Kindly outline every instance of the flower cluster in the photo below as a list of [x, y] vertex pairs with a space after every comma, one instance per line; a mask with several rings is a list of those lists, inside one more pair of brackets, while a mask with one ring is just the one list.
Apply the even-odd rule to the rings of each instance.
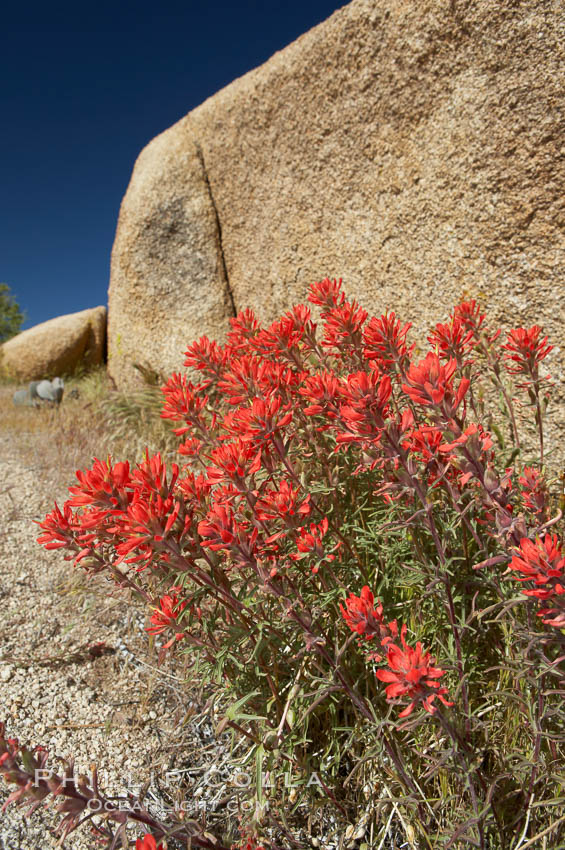
[[547, 336], [543, 337], [541, 326], [535, 325], [528, 329], [520, 328], [512, 330], [508, 335], [507, 341], [502, 347], [505, 353], [506, 367], [511, 374], [524, 375], [528, 381], [535, 382], [539, 379], [539, 363], [552, 351], [553, 346], [549, 345]]
[[562, 546], [556, 535], [547, 534], [542, 538], [536, 538], [535, 542], [527, 538], [522, 539], [517, 554], [511, 559], [510, 568], [519, 574], [516, 579], [521, 582], [532, 582], [535, 587], [523, 589], [523, 593], [528, 596], [535, 597], [543, 602], [555, 607], [544, 607], [538, 613], [544, 623], [559, 628], [565, 628], [565, 557], [562, 551]]
[[[471, 665], [464, 664], [464, 651], [479, 653], [471, 640], [478, 609], [496, 604], [509, 586], [500, 581], [500, 565], [509, 561], [531, 604], [543, 603], [537, 626], [552, 634], [565, 625], [564, 559], [557, 535], [540, 536], [552, 524], [550, 490], [544, 473], [540, 364], [552, 350], [539, 327], [513, 329], [502, 346], [475, 299], [461, 303], [428, 335], [430, 349], [418, 353], [409, 340], [410, 325], [391, 312], [372, 317], [343, 291], [341, 280], [326, 279], [311, 285], [307, 300], [265, 327], [249, 309], [232, 319], [225, 345], [204, 337], [190, 344], [184, 355], [189, 374], [174, 373], [163, 389], [163, 418], [171, 421], [180, 444], [177, 464], [156, 453], [136, 465], [97, 458], [90, 469], [79, 471], [68, 500], [41, 521], [39, 542], [50, 549], [66, 549], [66, 557], [90, 574], [103, 571], [144, 599], [150, 611], [146, 628], [166, 650], [190, 651], [215, 682], [226, 681], [246, 713], [239, 718], [260, 727], [283, 749], [310, 733], [292, 726], [307, 719], [312, 728], [324, 728], [326, 701], [336, 696], [372, 723], [376, 707], [367, 703], [369, 688], [358, 688], [367, 661], [384, 687], [375, 700], [397, 704], [403, 719], [419, 708], [450, 726], [439, 705], [450, 706], [444, 675], [459, 677], [458, 697], [469, 725], [476, 720], [469, 703]], [[540, 441], [540, 464], [514, 467], [514, 453], [499, 461], [498, 444], [506, 453], [505, 434], [519, 435], [512, 394], [522, 386], [535, 409]], [[419, 591], [426, 602], [409, 619], [415, 641], [407, 643], [408, 627], [384, 616]], [[505, 406], [508, 428], [500, 429], [487, 410], [489, 380]], [[437, 622], [437, 643], [446, 659], [441, 666], [419, 640]], [[137, 850], [156, 850], [157, 839], [147, 833]], [[307, 678], [299, 711], [289, 705]], [[482, 587], [477, 570], [496, 567]], [[343, 643], [343, 622], [352, 632]], [[345, 589], [363, 585], [358, 595]]]
[[351, 593], [345, 601], [345, 608], [340, 602], [340, 608], [343, 618], [351, 630], [367, 641], [375, 638], [379, 638], [383, 646], [398, 635], [396, 620], [385, 625], [383, 617], [383, 605], [379, 602], [375, 605], [373, 592], [367, 586], [363, 586], [359, 598]]
[[[71, 499], [45, 517], [39, 542], [49, 548], [67, 548], [70, 557], [89, 571], [110, 570], [116, 581], [142, 590], [155, 609], [148, 629], [153, 635], [169, 634], [167, 648], [179, 641], [191, 622], [184, 598], [172, 589], [180, 571], [227, 603], [227, 582], [250, 582], [261, 592], [290, 592], [279, 583], [296, 580], [291, 567], [302, 577], [322, 575], [347, 552], [339, 530], [345, 516], [338, 490], [348, 475], [373, 474], [375, 495], [416, 506], [427, 489], [442, 490], [456, 505], [476, 504], [478, 523], [487, 524], [512, 545], [519, 545], [524, 529], [511, 501], [510, 480], [494, 473], [491, 438], [482, 424], [466, 421], [470, 386], [469, 363], [498, 337], [486, 330], [485, 317], [474, 300], [458, 305], [447, 323], [437, 324], [429, 339], [432, 349], [417, 361], [407, 339], [410, 327], [391, 313], [375, 318], [346, 297], [340, 281], [327, 279], [311, 286], [308, 299], [321, 310], [321, 335], [307, 306], [299, 305], [264, 329], [249, 309], [236, 316], [225, 346], [203, 337], [187, 348], [185, 364], [199, 377], [197, 383], [176, 372], [163, 388], [163, 417], [173, 421], [188, 466], [166, 465], [158, 453], [132, 469], [127, 462], [95, 459], [91, 469], [77, 472], [77, 483], [70, 488]], [[537, 327], [512, 331], [503, 349], [513, 369], [532, 375], [551, 348]], [[523, 506], [540, 521], [548, 507], [540, 471], [528, 466], [521, 477]], [[314, 495], [319, 481], [326, 483], [325, 496]]]
[[[410, 701], [407, 707], [399, 713], [399, 717], [408, 717], [419, 703], [430, 714], [434, 714], [438, 709], [432, 704], [436, 697], [446, 706], [453, 706], [446, 700], [447, 688], [440, 686], [438, 680], [444, 675], [445, 671], [434, 666], [435, 661], [428, 652], [424, 652], [421, 643], [417, 643], [415, 649], [407, 645], [405, 638], [407, 628], [404, 624], [400, 630], [401, 648], [395, 641], [398, 637], [398, 626], [396, 620], [385, 623], [383, 617], [383, 606], [378, 601], [375, 607], [373, 594], [368, 586], [364, 586], [359, 597], [351, 593], [346, 600], [345, 607], [340, 604], [341, 613], [349, 628], [368, 641], [377, 640], [386, 651], [386, 662], [389, 668], [376, 670], [376, 678], [383, 682], [387, 682], [386, 693], [387, 700], [396, 700], [407, 696]], [[370, 652], [369, 659], [382, 662], [383, 658], [379, 652]]]

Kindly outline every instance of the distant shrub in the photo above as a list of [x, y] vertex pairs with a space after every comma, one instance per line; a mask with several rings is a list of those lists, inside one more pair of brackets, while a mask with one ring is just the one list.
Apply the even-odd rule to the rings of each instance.
[[25, 319], [25, 315], [21, 310], [15, 298], [11, 293], [9, 286], [4, 283], [0, 283], [0, 344], [5, 342], [16, 335], [20, 332], [22, 323]]

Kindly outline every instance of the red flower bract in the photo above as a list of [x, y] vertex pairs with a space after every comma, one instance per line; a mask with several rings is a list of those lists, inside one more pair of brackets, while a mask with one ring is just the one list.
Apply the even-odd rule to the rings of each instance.
[[208, 387], [215, 382], [225, 366], [229, 353], [214, 341], [210, 341], [207, 337], [203, 336], [197, 341], [191, 344], [185, 353], [186, 358], [183, 365], [202, 371], [206, 377], [200, 386], [204, 388]]
[[[161, 598], [159, 602], [160, 608], [154, 612], [150, 619], [151, 625], [146, 627], [146, 631], [150, 634], [156, 635], [176, 626], [178, 618], [187, 606], [187, 601], [179, 602], [178, 595], [166, 595]], [[175, 633], [174, 637], [164, 646], [164, 650], [168, 648], [176, 641], [180, 640], [184, 637], [183, 633]]]
[[47, 549], [53, 549], [66, 547], [73, 541], [73, 529], [74, 517], [69, 500], [64, 504], [62, 513], [56, 502], [52, 512], [46, 515], [45, 519], [39, 525], [43, 532], [36, 541]]
[[247, 408], [240, 409], [224, 424], [229, 431], [239, 436], [242, 441], [249, 443], [257, 448], [270, 444], [275, 434], [285, 428], [292, 420], [293, 414], [289, 409], [289, 405], [282, 407], [280, 396], [266, 401], [260, 398], [254, 399], [251, 406]]
[[518, 328], [510, 331], [506, 343], [502, 347], [505, 351], [506, 366], [509, 372], [516, 374], [526, 374], [535, 379], [537, 375], [538, 364], [552, 351], [553, 346], [547, 344], [547, 336], [540, 340], [542, 330], [540, 326], [535, 325], [528, 329]]
[[381, 603], [374, 604], [374, 595], [368, 586], [364, 586], [359, 597], [352, 594], [345, 600], [345, 607], [340, 603], [340, 609], [343, 617], [350, 629], [366, 639], [370, 640], [376, 637], [380, 638], [381, 645], [384, 646], [398, 635], [396, 620], [386, 625], [383, 618], [383, 607]]
[[308, 296], [308, 300], [312, 303], [319, 306], [326, 307], [328, 310], [342, 305], [345, 300], [345, 296], [341, 289], [342, 279], [330, 281], [329, 277], [320, 282], [317, 282], [311, 285]]
[[513, 557], [509, 567], [513, 570], [522, 574], [517, 577], [517, 581], [531, 581], [536, 585], [535, 589], [522, 591], [527, 595], [535, 596], [541, 599], [547, 599], [555, 595], [565, 594], [565, 561], [557, 535], [546, 534], [543, 540], [537, 537], [535, 542], [525, 537], [520, 543], [519, 553]]
[[551, 604], [558, 607], [543, 608], [538, 611], [538, 616], [542, 618], [543, 623], [561, 629], [565, 628], [565, 558], [557, 535], [546, 534], [543, 540], [537, 537], [535, 543], [527, 538], [521, 539], [519, 553], [512, 558], [510, 568], [522, 574], [515, 578], [519, 581], [532, 581], [536, 586], [532, 589], [523, 590], [524, 595], [538, 598], [544, 602], [551, 600]]
[[129, 462], [120, 462], [112, 466], [111, 458], [104, 462], [94, 457], [94, 463], [91, 469], [83, 471], [77, 470], [76, 474], [79, 484], [68, 488], [69, 492], [75, 495], [69, 501], [70, 506], [80, 506], [93, 505], [110, 509], [125, 507], [128, 503], [128, 495], [126, 491], [131, 482]]
[[474, 298], [468, 301], [462, 302], [454, 308], [452, 318], [461, 322], [465, 328], [472, 331], [475, 339], [478, 340], [478, 335], [483, 325], [485, 318], [485, 314], [481, 313], [481, 307]]
[[415, 649], [408, 646], [405, 640], [406, 626], [404, 625], [401, 631], [402, 649], [395, 644], [389, 643], [386, 658], [389, 669], [377, 670], [376, 675], [380, 681], [389, 683], [386, 688], [387, 701], [405, 696], [411, 700], [408, 706], [399, 713], [399, 717], [405, 717], [411, 714], [419, 702], [428, 713], [433, 714], [438, 708], [431, 705], [437, 696], [444, 705], [449, 706], [453, 704], [446, 700], [447, 689], [440, 686], [437, 680], [443, 676], [445, 671], [434, 666], [435, 659], [431, 657], [429, 652], [424, 652], [421, 643], [417, 642]]
[[323, 345], [329, 348], [342, 349], [361, 343], [360, 331], [369, 314], [355, 302], [345, 302], [340, 306], [335, 307], [324, 314], [325, 319]]
[[364, 355], [374, 367], [386, 371], [396, 364], [403, 368], [407, 359], [411, 354], [414, 346], [408, 348], [406, 344], [406, 337], [412, 323], [407, 323], [402, 326], [400, 322], [396, 317], [394, 312], [383, 314], [380, 318], [372, 317], [363, 332]]
[[379, 634], [379, 629], [380, 625], [383, 621], [383, 606], [377, 600], [377, 607], [374, 606], [374, 596], [369, 587], [364, 586], [359, 597], [352, 594], [346, 599], [345, 607], [340, 603], [340, 609], [343, 617], [350, 629], [360, 635], [364, 635], [366, 639], [370, 639]]
[[161, 389], [165, 399], [161, 414], [162, 418], [177, 421], [185, 421], [185, 426], [175, 429], [175, 433], [179, 436], [194, 428], [198, 431], [204, 431], [207, 426], [207, 421], [203, 415], [208, 399], [202, 392], [204, 384], [195, 386], [182, 375], [175, 373]]
[[299, 495], [299, 488], [293, 488], [287, 481], [282, 481], [278, 489], [269, 488], [255, 504], [255, 509], [258, 519], [262, 521], [279, 518], [287, 520], [292, 517], [308, 515], [311, 510], [309, 493], [305, 498]]
[[472, 349], [475, 343], [474, 329], [467, 329], [463, 322], [458, 316], [454, 316], [450, 322], [444, 324], [438, 323], [432, 332], [428, 337], [428, 341], [432, 347], [436, 348], [440, 357], [444, 359], [454, 358], [459, 364], [465, 355]]
[[358, 443], [362, 446], [368, 442], [378, 443], [384, 424], [389, 412], [388, 403], [392, 390], [390, 377], [374, 371], [370, 373], [361, 371], [349, 375], [345, 384], [342, 389], [343, 403], [340, 407], [340, 418], [344, 429], [335, 435], [338, 443], [344, 444]]
[[254, 312], [248, 308], [239, 313], [236, 317], [230, 319], [231, 331], [228, 335], [228, 345], [232, 352], [245, 352], [249, 347], [250, 342], [257, 334], [260, 328]]
[[[343, 382], [332, 372], [322, 372], [306, 377], [298, 392], [307, 400], [313, 403], [304, 408], [303, 412], [307, 415], [323, 415], [324, 419], [335, 419], [338, 414], [339, 404], [343, 386]], [[320, 426], [325, 430], [331, 427], [330, 423]]]
[[261, 451], [256, 449], [252, 444], [245, 442], [240, 438], [234, 442], [222, 445], [215, 449], [211, 455], [212, 465], [207, 468], [208, 481], [215, 483], [224, 482], [239, 484], [248, 476], [252, 475], [260, 469], [261, 461]]
[[533, 467], [524, 467], [523, 473], [519, 478], [519, 482], [522, 487], [522, 497], [525, 508], [538, 517], [543, 518], [547, 511], [547, 500], [548, 496], [547, 485], [541, 472]]
[[437, 354], [429, 352], [423, 360], [416, 364], [411, 365], [407, 375], [407, 382], [402, 385], [403, 390], [415, 403], [427, 406], [438, 406], [443, 404], [446, 408], [446, 413], [453, 415], [467, 392], [471, 382], [466, 378], [462, 378], [456, 392], [452, 381], [457, 368], [457, 362], [452, 358], [443, 366]]

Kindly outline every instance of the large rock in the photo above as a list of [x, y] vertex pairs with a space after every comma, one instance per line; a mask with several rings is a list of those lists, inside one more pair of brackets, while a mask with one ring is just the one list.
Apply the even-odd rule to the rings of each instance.
[[221, 335], [227, 326], [227, 318], [233, 311], [227, 288], [217, 216], [197, 146], [191, 138], [188, 144], [182, 122], [154, 140], [140, 155], [121, 209], [112, 259], [108, 329], [109, 374], [122, 386], [141, 376], [133, 368], [134, 361], [156, 367], [158, 371], [170, 372], [182, 363], [181, 353], [185, 342], [196, 334], [208, 332]]
[[25, 381], [50, 377], [56, 374], [71, 374], [79, 367], [89, 368], [103, 362], [106, 332], [106, 307], [101, 306], [61, 316], [42, 323], [22, 332], [2, 345], [0, 351], [0, 366], [10, 377]]
[[[109, 305], [109, 370], [120, 386], [134, 380], [133, 362], [140, 359], [166, 371], [181, 367], [184, 344], [204, 333], [221, 338], [232, 312], [250, 306], [266, 321], [303, 297], [308, 284], [327, 276], [344, 278], [348, 292], [373, 313], [389, 308], [412, 322], [421, 341], [432, 322], [442, 319], [462, 296], [479, 298], [502, 325], [542, 323], [557, 344], [562, 337], [565, 258], [565, 5], [557, 0], [476, 0], [425, 0], [419, 4], [395, 0], [355, 0], [262, 65], [223, 89], [149, 144], [138, 159], [121, 211], [113, 252]], [[548, 360], [553, 376], [563, 380], [562, 357], [557, 348]]]

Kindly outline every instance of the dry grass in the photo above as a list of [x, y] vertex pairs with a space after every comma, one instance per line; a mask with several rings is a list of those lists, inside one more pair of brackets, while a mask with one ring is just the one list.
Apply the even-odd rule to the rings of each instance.
[[[45, 493], [45, 510], [49, 510], [55, 500], [65, 499], [67, 487], [76, 482], [75, 471], [92, 466], [93, 457], [135, 460], [141, 459], [147, 446], [150, 453], [161, 451], [166, 455], [173, 455], [176, 442], [170, 428], [159, 416], [162, 395], [158, 386], [146, 386], [127, 394], [116, 391], [111, 387], [105, 369], [101, 368], [80, 377], [66, 380], [64, 399], [59, 407], [44, 405], [36, 407], [15, 406], [12, 397], [19, 385], [4, 380], [0, 385], [0, 434], [8, 436], [11, 460], [33, 472], [39, 490]], [[157, 655], [151, 643], [140, 641], [137, 616], [146, 609], [134, 600], [124, 600], [123, 592], [114, 590], [112, 599], [108, 599], [109, 586], [103, 577], [88, 578], [82, 570], [72, 570], [70, 566], [57, 590], [64, 604], [79, 617], [84, 617], [95, 607], [98, 620], [116, 607], [126, 614], [123, 632], [124, 641], [146, 657], [145, 664], [157, 665]], [[161, 680], [156, 668], [150, 675], [144, 691], [146, 701], [150, 701]]]
[[[111, 386], [104, 367], [79, 377], [66, 380], [63, 401], [59, 407], [44, 405], [36, 407], [15, 406], [12, 397], [19, 385], [4, 380], [0, 385], [0, 434], [8, 435], [13, 451], [12, 458], [34, 472], [39, 488], [46, 493], [46, 510], [50, 509], [55, 499], [65, 498], [66, 488], [74, 483], [76, 470], [91, 466], [94, 457], [105, 458], [109, 455], [116, 459], [141, 460], [147, 446], [150, 453], [161, 450], [166, 456], [175, 454], [176, 441], [170, 427], [159, 417], [162, 395], [158, 386], [145, 386], [128, 393], [117, 392]], [[101, 610], [124, 605], [123, 593], [108, 601], [108, 584], [103, 578], [88, 579], [83, 571], [69, 569], [58, 591], [81, 617], [95, 605]], [[124, 640], [142, 651], [136, 624], [125, 618]], [[151, 699], [153, 688], [159, 685], [159, 676], [155, 673], [146, 692], [147, 701]], [[156, 664], [156, 655], [151, 644], [148, 648], [152, 664]], [[144, 607], [135, 602], [134, 609], [141, 611]]]
[[76, 470], [90, 466], [94, 457], [105, 458], [110, 455], [115, 459], [140, 460], [148, 448], [150, 454], [160, 450], [167, 459], [175, 456], [176, 442], [169, 425], [159, 418], [162, 395], [158, 386], [145, 386], [127, 393], [113, 390], [103, 368], [66, 382], [64, 398], [60, 406], [18, 407], [13, 404], [12, 397], [17, 384], [3, 382], [0, 386], [0, 432], [11, 434], [14, 442], [14, 450], [26, 464], [33, 467], [41, 478], [61, 487], [72, 484]]

